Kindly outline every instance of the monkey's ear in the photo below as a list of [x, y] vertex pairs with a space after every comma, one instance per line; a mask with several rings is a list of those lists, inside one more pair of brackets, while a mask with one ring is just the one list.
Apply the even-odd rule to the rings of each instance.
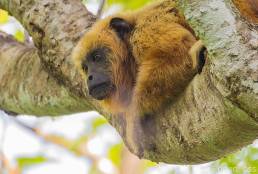
[[123, 19], [118, 17], [113, 17], [115, 18], [112, 18], [110, 22], [110, 26], [118, 35], [121, 39], [125, 39], [125, 36], [131, 31], [133, 27], [130, 23]]
[[206, 48], [201, 40], [200, 40], [196, 42], [191, 48], [189, 52], [190, 56], [191, 55], [193, 63], [193, 68], [197, 70], [198, 73], [201, 73], [204, 65], [205, 65], [206, 60], [207, 56], [207, 48]]

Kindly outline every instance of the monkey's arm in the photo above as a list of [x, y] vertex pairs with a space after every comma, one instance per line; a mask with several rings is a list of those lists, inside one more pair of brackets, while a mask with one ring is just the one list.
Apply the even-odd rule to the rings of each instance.
[[193, 77], [195, 73], [184, 68], [190, 66], [190, 62], [186, 62], [183, 64], [174, 63], [169, 60], [170, 57], [159, 59], [161, 57], [157, 57], [157, 59], [153, 59], [147, 60], [141, 65], [133, 96], [132, 107], [135, 111], [133, 112], [141, 115], [145, 115], [154, 114], [163, 108], [168, 104], [169, 104], [182, 92], [189, 82]]
[[[140, 44], [147, 46], [146, 52], [143, 56], [138, 58], [139, 68], [137, 76], [136, 85], [134, 89], [132, 101], [131, 105], [134, 105], [132, 110], [139, 115], [154, 114], [164, 109], [164, 107], [174, 101], [176, 97], [180, 95], [185, 88], [197, 72], [199, 64], [198, 58], [203, 45], [201, 41], [197, 42], [194, 36], [182, 26], [175, 24], [169, 24], [171, 25], [157, 26], [153, 26], [152, 29], [158, 33], [151, 33], [155, 38], [155, 43], [148, 40]], [[151, 38], [147, 32], [145, 32], [147, 38]]]

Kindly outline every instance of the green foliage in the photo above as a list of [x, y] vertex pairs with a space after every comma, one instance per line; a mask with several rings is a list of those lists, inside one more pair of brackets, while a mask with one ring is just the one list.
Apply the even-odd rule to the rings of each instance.
[[92, 166], [89, 172], [89, 174], [100, 174], [98, 169], [94, 166]]
[[147, 169], [157, 166], [157, 163], [147, 160], [144, 160], [143, 163], [142, 169], [143, 171], [147, 171]]
[[[9, 19], [9, 16], [7, 11], [0, 9], [0, 24], [4, 24], [8, 23]], [[25, 38], [25, 36], [23, 32], [24, 31], [18, 30], [17, 30], [14, 35], [15, 39], [20, 42], [24, 42]]]
[[24, 42], [25, 38], [24, 32], [20, 31], [22, 30], [17, 30], [15, 34], [14, 35], [15, 39], [20, 42]]
[[71, 146], [69, 150], [74, 153], [79, 155], [78, 149], [80, 149], [80, 147], [86, 143], [89, 139], [89, 136], [87, 135], [81, 135], [79, 138], [73, 141], [71, 141]]
[[8, 12], [0, 9], [0, 24], [2, 24], [7, 23], [9, 19]]
[[123, 147], [123, 144], [121, 143], [119, 144], [117, 144], [113, 146], [109, 149], [108, 156], [108, 157], [112, 162], [115, 166], [119, 167], [121, 163], [121, 159]]
[[135, 1], [125, 0], [108, 0], [107, 3], [109, 5], [117, 4], [121, 4], [125, 9], [136, 9], [145, 5], [147, 3], [152, 1], [150, 0], [139, 0]]
[[16, 159], [19, 167], [20, 169], [24, 169], [22, 168], [38, 165], [44, 163], [48, 161], [45, 157], [41, 156], [37, 156], [33, 157], [21, 157]]
[[[128, 0], [107, 0], [106, 3], [108, 6], [117, 5], [119, 4], [120, 5], [125, 9], [136, 9], [141, 7], [150, 2], [155, 1], [153, 0], [139, 0], [135, 1], [137, 0], [134, 1], [130, 0], [132, 1]], [[82, 0], [83, 3], [86, 3], [93, 2], [93, 0]], [[96, 1], [99, 3], [100, 3], [100, 0]]]
[[92, 123], [92, 126], [94, 131], [100, 127], [107, 124], [108, 123], [107, 120], [102, 117], [100, 117], [96, 118]]
[[239, 152], [235, 154], [230, 155], [220, 160], [213, 165], [214, 169], [214, 173], [218, 173], [220, 171], [225, 169], [229, 169], [230, 170], [232, 174], [246, 174], [244, 173], [253, 174], [257, 174], [258, 172], [258, 149], [254, 147], [250, 146], [248, 147], [243, 149]]

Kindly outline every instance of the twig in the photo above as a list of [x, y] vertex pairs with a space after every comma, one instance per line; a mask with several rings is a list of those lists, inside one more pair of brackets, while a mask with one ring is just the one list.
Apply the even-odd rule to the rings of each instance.
[[[3, 165], [3, 170], [0, 171], [0, 172], [4, 171], [4, 169], [6, 170], [8, 174], [21, 174], [21, 172], [18, 166], [13, 167], [8, 160], [4, 155], [2, 152], [0, 155], [0, 160]], [[1, 172], [0, 174], [2, 174]]]
[[97, 15], [96, 14], [98, 20], [99, 19], [100, 19], [103, 13], [105, 4], [106, 2], [106, 0], [100, 0], [100, 4], [98, 8]]
[[[75, 154], [76, 155], [84, 157], [91, 160], [93, 164], [94, 167], [98, 168], [98, 164], [101, 159], [101, 158], [93, 154], [84, 147], [86, 146], [80, 145], [78, 148], [74, 149], [73, 149], [73, 145], [75, 145], [70, 141], [62, 137], [55, 135], [49, 135], [42, 133], [39, 129], [29, 126], [22, 122], [17, 119], [18, 118], [13, 117], [9, 117], [12, 121], [21, 127], [31, 132], [35, 135], [40, 138], [44, 141], [58, 146], [66, 150]], [[98, 172], [101, 174], [105, 174], [103, 172], [99, 170]], [[73, 150], [71, 150], [72, 148]]]

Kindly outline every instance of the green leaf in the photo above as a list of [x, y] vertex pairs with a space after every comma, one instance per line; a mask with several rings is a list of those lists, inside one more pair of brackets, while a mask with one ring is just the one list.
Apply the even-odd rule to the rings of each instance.
[[34, 157], [21, 157], [16, 159], [18, 163], [18, 165], [22, 170], [25, 167], [27, 167], [40, 164], [44, 163], [48, 161], [45, 157], [41, 156], [36, 156]]
[[1, 9], [0, 10], [0, 24], [4, 24], [4, 23], [8, 22], [9, 16], [8, 17], [8, 12]]
[[143, 161], [142, 170], [145, 171], [150, 168], [157, 166], [157, 163], [147, 160], [145, 160]]
[[100, 127], [107, 124], [108, 123], [107, 120], [102, 117], [99, 117], [95, 119], [92, 124], [93, 129], [95, 130]]
[[122, 157], [121, 153], [122, 155], [123, 144], [121, 143], [119, 144], [117, 144], [111, 147], [108, 152], [108, 157], [112, 162], [115, 166], [119, 167], [121, 163], [121, 155]]
[[89, 137], [88, 135], [82, 135], [82, 136], [75, 140], [70, 148], [71, 151], [77, 154], [78, 153], [78, 149], [80, 149], [80, 146], [84, 145], [87, 141], [88, 141]]
[[14, 36], [16, 39], [17, 40], [20, 42], [24, 42], [25, 38], [24, 32], [23, 32], [20, 30], [16, 31], [16, 33], [14, 35]]
[[[242, 174], [246, 172], [246, 173], [251, 174], [257, 174], [258, 168], [258, 149], [254, 147], [250, 146], [248, 147], [243, 149], [239, 152], [235, 154], [230, 155], [218, 161], [216, 168], [214, 169], [214, 171], [216, 171], [216, 169], [222, 169], [226, 167], [230, 170], [232, 174]], [[214, 172], [214, 173], [218, 173], [216, 172]]]
[[112, 5], [117, 4], [121, 4], [124, 8], [125, 9], [135, 9], [139, 8], [152, 1], [153, 0], [139, 0], [135, 1], [121, 0], [108, 0], [107, 3], [109, 6]]
[[99, 174], [99, 172], [98, 168], [94, 167], [96, 166], [91, 166], [91, 168], [89, 172], [89, 174]]

